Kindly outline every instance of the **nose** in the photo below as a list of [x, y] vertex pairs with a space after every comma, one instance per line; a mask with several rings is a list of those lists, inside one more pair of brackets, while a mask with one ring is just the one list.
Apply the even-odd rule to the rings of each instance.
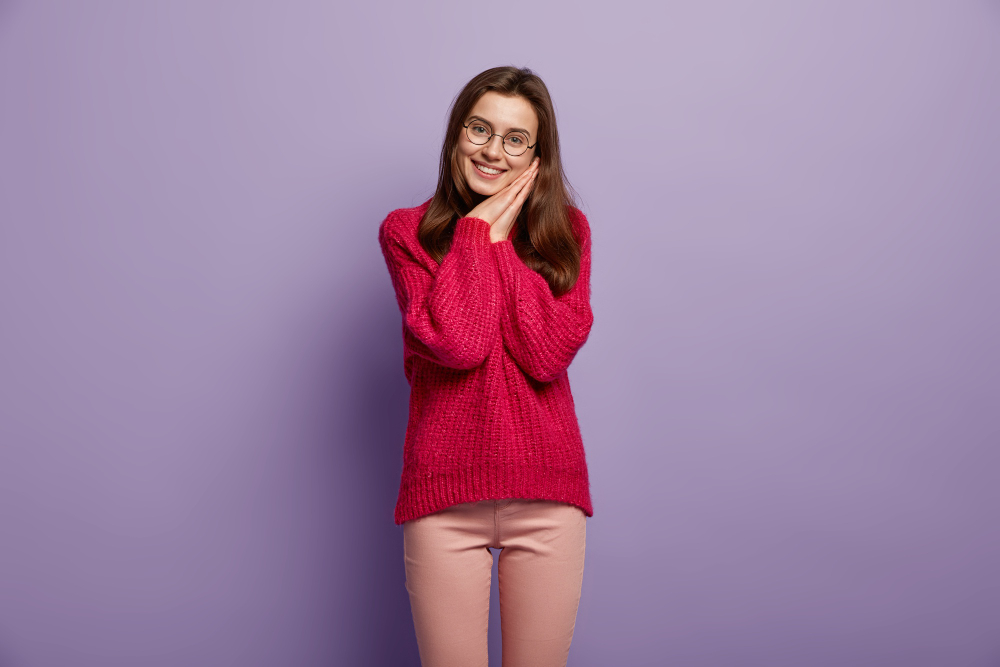
[[503, 148], [503, 138], [498, 135], [494, 135], [484, 146], [483, 151], [485, 155], [494, 160], [498, 160], [502, 156]]

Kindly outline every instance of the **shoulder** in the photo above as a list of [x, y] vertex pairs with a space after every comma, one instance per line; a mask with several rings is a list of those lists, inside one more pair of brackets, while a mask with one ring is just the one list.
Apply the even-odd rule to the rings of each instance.
[[384, 243], [390, 239], [400, 242], [410, 238], [415, 238], [420, 221], [430, 204], [430, 200], [418, 206], [407, 208], [401, 208], [391, 211], [380, 224], [378, 232], [379, 240]]
[[578, 226], [587, 227], [589, 223], [585, 214], [580, 209], [573, 205], [567, 205], [567, 208], [570, 219], [574, 226]]
[[574, 233], [581, 244], [581, 246], [590, 241], [591, 234], [589, 222], [585, 214], [578, 208], [572, 205], [567, 205], [569, 217]]

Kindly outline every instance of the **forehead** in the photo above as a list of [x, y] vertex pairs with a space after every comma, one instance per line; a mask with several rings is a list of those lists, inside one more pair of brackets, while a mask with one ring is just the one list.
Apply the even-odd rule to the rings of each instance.
[[475, 115], [485, 119], [493, 125], [494, 131], [505, 131], [511, 128], [522, 128], [527, 130], [533, 135], [537, 134], [538, 120], [533, 107], [525, 98], [517, 96], [510, 97], [502, 95], [493, 91], [487, 91], [479, 99], [469, 112], [469, 116]]

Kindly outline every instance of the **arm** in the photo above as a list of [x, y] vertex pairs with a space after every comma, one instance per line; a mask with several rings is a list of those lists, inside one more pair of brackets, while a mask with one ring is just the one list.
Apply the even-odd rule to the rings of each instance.
[[492, 244], [500, 276], [500, 291], [504, 306], [501, 312], [500, 323], [503, 340], [514, 358], [523, 370], [538, 381], [551, 382], [566, 369], [587, 339], [593, 323], [593, 316], [590, 304], [590, 257], [591, 245], [589, 225], [582, 213], [575, 212], [571, 217], [578, 216], [574, 223], [578, 231], [582, 250], [579, 278], [570, 290], [558, 298], [554, 297], [546, 280], [521, 261], [509, 239]]
[[394, 214], [390, 214], [379, 228], [379, 240], [389, 271], [405, 326], [425, 348], [414, 351], [438, 364], [457, 369], [471, 369], [483, 364], [499, 334], [500, 301], [496, 271], [490, 253], [489, 224], [478, 218], [465, 217], [457, 221], [451, 247], [435, 273], [416, 258], [418, 252], [423, 252], [415, 236], [407, 234], [392, 222]]

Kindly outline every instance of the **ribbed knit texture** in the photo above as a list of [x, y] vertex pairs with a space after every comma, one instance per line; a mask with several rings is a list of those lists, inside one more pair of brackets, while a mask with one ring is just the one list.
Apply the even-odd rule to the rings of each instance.
[[489, 223], [469, 216], [457, 220], [451, 248], [439, 266], [418, 243], [417, 229], [430, 201], [414, 208], [395, 210], [381, 223], [378, 236], [402, 316], [404, 372], [411, 387], [408, 422], [404, 444], [402, 477], [393, 519], [397, 525], [459, 503], [498, 498], [544, 499], [574, 504], [593, 516], [585, 454], [567, 373], [568, 366], [589, 336], [593, 320], [590, 304], [590, 228], [584, 214], [571, 206], [570, 218], [582, 248], [580, 276], [570, 291], [555, 299], [546, 280], [522, 262], [510, 240], [491, 243]]

